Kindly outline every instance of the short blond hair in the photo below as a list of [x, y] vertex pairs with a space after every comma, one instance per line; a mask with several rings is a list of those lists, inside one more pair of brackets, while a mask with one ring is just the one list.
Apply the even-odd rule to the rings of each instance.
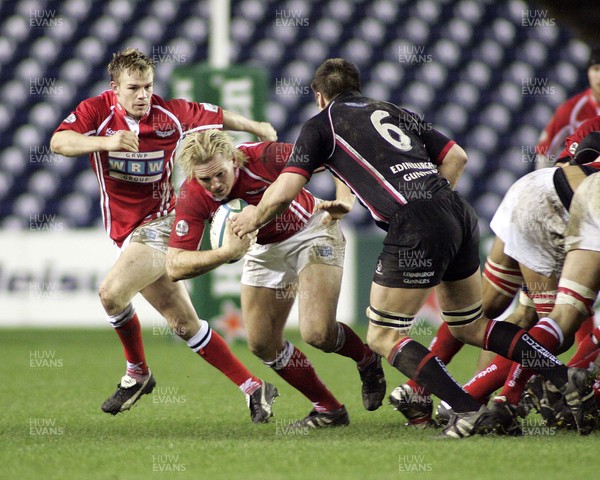
[[220, 154], [227, 158], [236, 159], [239, 166], [243, 166], [246, 160], [245, 155], [235, 147], [231, 137], [223, 131], [214, 129], [211, 129], [200, 132], [194, 132], [187, 135], [177, 157], [177, 163], [182, 169], [187, 178], [191, 178], [194, 176], [193, 171], [196, 166], [210, 162], [216, 154]]
[[119, 78], [124, 71], [133, 74], [143, 75], [150, 69], [154, 74], [155, 68], [154, 61], [137, 49], [133, 48], [127, 48], [114, 54], [111, 61], [108, 66], [108, 71], [113, 82], [118, 82]]

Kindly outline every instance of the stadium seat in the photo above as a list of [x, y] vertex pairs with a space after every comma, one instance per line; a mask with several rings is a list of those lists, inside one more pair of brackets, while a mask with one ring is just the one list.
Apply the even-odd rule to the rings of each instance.
[[[315, 28], [317, 33], [316, 38], [318, 38], [327, 44], [331, 44], [337, 40], [340, 36], [342, 32], [342, 25], [334, 20], [330, 18], [323, 18], [316, 22]], [[296, 33], [298, 32], [298, 29], [284, 29], [286, 30], [290, 30]]]
[[371, 73], [372, 77], [372, 81], [378, 81], [383, 83], [392, 88], [401, 84], [404, 74], [404, 72], [398, 63], [398, 62], [382, 61], [374, 65]]
[[[458, 54], [460, 54], [460, 49], [465, 47], [470, 44], [472, 38], [474, 26], [461, 18], [452, 18], [443, 29], [442, 40], [450, 46], [446, 48], [451, 48]], [[440, 62], [445, 60], [441, 57], [439, 57]]]
[[55, 128], [58, 123], [63, 120], [59, 116], [59, 109], [56, 105], [49, 101], [43, 101], [32, 106], [29, 116], [29, 123], [38, 126], [46, 131]]
[[42, 221], [46, 218], [45, 214], [38, 212], [43, 212], [43, 208], [45, 203], [40, 196], [32, 193], [23, 193], [16, 198], [13, 205], [12, 213], [16, 216], [30, 222]]
[[81, 59], [74, 58], [66, 61], [61, 67], [59, 74], [60, 79], [73, 85], [78, 87], [89, 79], [89, 66]]
[[[81, 21], [85, 19], [88, 14], [90, 7], [90, 2], [83, 0], [68, 0], [63, 3], [62, 7], [64, 14], [69, 16], [71, 18]], [[119, 18], [123, 19], [124, 15], [122, 14], [125, 12], [120, 12], [120, 16]]]
[[406, 87], [406, 94], [405, 98], [410, 100], [412, 104], [418, 107], [417, 110], [421, 112], [427, 111], [435, 95], [433, 87], [422, 81], [415, 81]]
[[452, 127], [456, 133], [462, 133], [466, 130], [469, 120], [469, 115], [466, 109], [460, 105], [453, 103], [449, 103], [442, 106], [438, 111], [435, 117], [435, 122], [438, 123], [438, 118], [441, 122], [442, 119], [451, 119]]
[[370, 3], [366, 12], [369, 17], [375, 18], [387, 24], [391, 24], [395, 22], [398, 17], [398, 9], [404, 7], [405, 1], [391, 2], [388, 0], [377, 0]]
[[53, 196], [60, 184], [58, 176], [49, 170], [45, 169], [38, 170], [30, 176], [27, 187], [28, 191], [37, 194], [38, 197], [43, 198], [48, 198]]
[[[189, 18], [185, 20], [184, 19], [181, 30], [183, 35], [190, 40], [198, 44], [205, 44], [208, 36], [208, 28], [206, 20], [202, 18]], [[232, 35], [236, 35], [235, 34], [232, 28]]]
[[454, 8], [454, 13], [457, 18], [460, 18], [466, 21], [472, 25], [476, 25], [480, 22], [483, 17], [485, 7], [484, 2], [480, 2], [476, 0], [462, 0], [457, 3]]
[[398, 33], [403, 35], [399, 38], [406, 38], [410, 41], [416, 44], [423, 45], [427, 40], [429, 36], [430, 28], [429, 24], [422, 19], [414, 17], [410, 17], [401, 28]]

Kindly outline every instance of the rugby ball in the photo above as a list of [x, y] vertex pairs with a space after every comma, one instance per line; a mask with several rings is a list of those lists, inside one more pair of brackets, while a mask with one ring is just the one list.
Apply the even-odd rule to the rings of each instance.
[[[248, 205], [247, 202], [241, 199], [233, 199], [221, 205], [214, 214], [210, 227], [210, 241], [212, 249], [216, 249], [222, 246], [227, 224], [226, 221], [232, 215], [240, 212]], [[233, 259], [228, 263], [232, 263], [241, 259], [242, 257]]]

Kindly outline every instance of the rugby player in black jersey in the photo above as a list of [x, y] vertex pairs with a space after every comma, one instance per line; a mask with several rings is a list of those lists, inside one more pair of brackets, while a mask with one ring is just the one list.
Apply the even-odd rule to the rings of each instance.
[[[482, 312], [482, 290], [480, 269], [478, 219], [472, 207], [453, 189], [467, 160], [462, 148], [414, 114], [393, 104], [366, 97], [360, 93], [360, 74], [355, 65], [343, 59], [328, 59], [318, 68], [311, 84], [320, 112], [305, 123], [286, 166], [278, 178], [267, 190], [258, 206], [244, 209], [233, 221], [233, 230], [240, 237], [264, 225], [285, 209], [318, 167], [323, 166], [348, 185], [359, 200], [370, 212], [378, 226], [387, 232], [374, 274], [367, 314], [369, 325], [367, 338], [370, 348], [387, 359], [391, 365], [451, 405], [455, 413], [441, 435], [458, 438], [492, 431], [496, 425], [488, 409], [470, 397], [450, 375], [442, 362], [425, 347], [408, 336], [413, 319], [434, 287], [445, 320], [455, 336], [464, 342], [488, 349], [519, 363], [537, 358], [545, 368], [539, 372], [564, 392], [570, 402], [575, 418], [583, 419], [583, 400], [591, 393], [592, 381], [584, 370], [567, 368], [528, 332], [513, 324], [489, 320]], [[334, 214], [345, 207], [334, 200], [318, 206]]]

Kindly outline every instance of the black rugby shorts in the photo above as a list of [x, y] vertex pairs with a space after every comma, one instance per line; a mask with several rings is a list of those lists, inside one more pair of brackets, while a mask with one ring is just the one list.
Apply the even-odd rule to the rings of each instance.
[[455, 281], [467, 278], [477, 271], [480, 265], [478, 218], [473, 208], [454, 191], [445, 190], [434, 194], [431, 199], [411, 202], [401, 207], [390, 221], [387, 235], [384, 240], [383, 249], [378, 259], [373, 281], [382, 286], [394, 288], [431, 288], [443, 281]]

